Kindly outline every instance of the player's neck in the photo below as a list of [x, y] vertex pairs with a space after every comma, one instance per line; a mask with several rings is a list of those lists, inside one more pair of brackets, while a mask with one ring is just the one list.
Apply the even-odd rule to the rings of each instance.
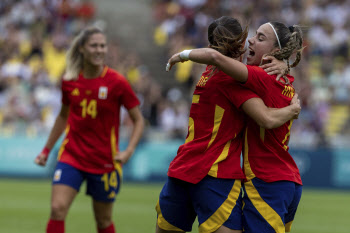
[[83, 70], [83, 77], [87, 79], [91, 79], [99, 77], [103, 71], [104, 67], [105, 66], [96, 66], [88, 65], [84, 65]]

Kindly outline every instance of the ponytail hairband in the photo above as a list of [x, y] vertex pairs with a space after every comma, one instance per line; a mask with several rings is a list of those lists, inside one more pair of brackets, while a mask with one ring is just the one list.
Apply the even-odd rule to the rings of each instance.
[[280, 50], [282, 49], [281, 46], [279, 38], [275, 29], [271, 23], [268, 23], [271, 27], [272, 28], [277, 39]]

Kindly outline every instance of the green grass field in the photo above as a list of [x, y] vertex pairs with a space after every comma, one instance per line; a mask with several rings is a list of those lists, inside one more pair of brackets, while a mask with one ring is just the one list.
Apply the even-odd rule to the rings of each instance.
[[[0, 179], [0, 233], [36, 233], [45, 232], [46, 223], [49, 215], [49, 209], [51, 186], [50, 181], [46, 180], [28, 180]], [[350, 232], [350, 192], [340, 191], [330, 191], [305, 189], [302, 198], [297, 215], [292, 228], [292, 233], [346, 233]], [[154, 232], [156, 217], [154, 207], [158, 198], [162, 185], [150, 184], [151, 185], [123, 183], [121, 192], [118, 196], [114, 211], [114, 219], [118, 233], [150, 233]], [[91, 207], [91, 201], [89, 197], [85, 195], [85, 187], [82, 187], [81, 192], [73, 204], [66, 221], [66, 233], [96, 233]], [[196, 226], [192, 232], [197, 232]]]

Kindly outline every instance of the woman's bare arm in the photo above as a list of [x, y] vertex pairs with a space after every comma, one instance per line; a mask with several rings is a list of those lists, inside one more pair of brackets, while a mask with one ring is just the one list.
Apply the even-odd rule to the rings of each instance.
[[69, 113], [69, 106], [67, 105], [62, 104], [61, 109], [59, 114], [56, 118], [56, 120], [52, 129], [51, 130], [50, 134], [43, 151], [36, 157], [34, 162], [39, 165], [41, 166], [45, 166], [46, 165], [47, 157], [49, 152], [54, 146], [66, 127], [68, 117]]
[[[248, 71], [246, 65], [237, 60], [228, 57], [213, 49], [209, 48], [202, 48], [198, 49], [194, 49], [190, 51], [188, 58], [190, 60], [197, 63], [204, 64], [212, 65], [217, 67], [221, 70], [228, 75], [232, 77], [236, 80], [243, 83], [247, 81], [248, 77]], [[187, 60], [180, 56], [182, 52], [174, 55], [169, 59], [168, 63], [167, 70], [170, 70], [173, 65], [177, 63], [186, 61]]]
[[133, 108], [128, 111], [130, 117], [133, 122], [133, 128], [129, 142], [128, 146], [125, 150], [118, 153], [114, 158], [115, 160], [120, 162], [123, 164], [127, 162], [130, 158], [134, 152], [135, 149], [143, 133], [144, 127], [144, 119], [138, 106]]
[[289, 106], [282, 108], [268, 108], [260, 98], [253, 98], [246, 101], [242, 106], [242, 108], [247, 115], [249, 116], [260, 126], [267, 129], [271, 129], [279, 127], [288, 121], [292, 119], [297, 119], [299, 114], [301, 110], [300, 102], [297, 94], [295, 94]]

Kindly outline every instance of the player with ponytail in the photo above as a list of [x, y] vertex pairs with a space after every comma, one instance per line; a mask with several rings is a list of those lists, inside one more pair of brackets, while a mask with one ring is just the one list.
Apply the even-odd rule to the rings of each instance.
[[[288, 145], [293, 119], [274, 129], [267, 129], [258, 124], [252, 118], [250, 114], [245, 127], [243, 153], [244, 158], [243, 167], [246, 178], [243, 186], [244, 190], [243, 227], [245, 233], [252, 233], [263, 232], [268, 233], [276, 232], [280, 233], [291, 230], [291, 226], [301, 197], [302, 189], [302, 183], [298, 167], [290, 154]], [[189, 60], [199, 63], [213, 65], [240, 83], [244, 87], [251, 89], [261, 98], [268, 107], [279, 108], [288, 106], [295, 95], [295, 91], [292, 85], [294, 78], [288, 74], [289, 67], [296, 67], [300, 60], [303, 42], [301, 30], [299, 26], [288, 27], [278, 22], [270, 22], [260, 26], [255, 35], [248, 40], [249, 44], [247, 60], [247, 65], [226, 56], [211, 48], [195, 49], [191, 51], [183, 52], [173, 55], [169, 61], [167, 68], [171, 68], [175, 63]], [[284, 75], [284, 79], [279, 79], [273, 63], [267, 63], [272, 57], [286, 61], [288, 66], [287, 71]], [[295, 61], [289, 66], [289, 60], [296, 53]]]
[[[223, 72], [220, 67], [209, 65], [197, 84], [193, 96], [189, 119], [188, 133], [185, 143], [179, 147], [177, 155], [171, 163], [168, 172], [168, 180], [161, 191], [156, 208], [158, 215], [156, 233], [185, 232], [191, 231], [194, 220], [198, 216], [199, 232], [242, 233], [242, 216], [241, 181], [245, 179], [241, 166], [241, 158], [244, 130], [246, 124], [244, 111], [256, 121], [259, 126], [266, 128], [276, 128], [298, 115], [300, 108], [298, 101], [282, 109], [268, 108], [256, 94], [239, 83]], [[243, 28], [235, 18], [225, 16], [213, 21], [208, 28], [209, 51], [214, 51], [222, 56], [239, 63], [245, 51], [244, 47], [247, 35], [247, 28]], [[194, 51], [186, 50], [179, 54], [182, 60], [186, 60]]]

